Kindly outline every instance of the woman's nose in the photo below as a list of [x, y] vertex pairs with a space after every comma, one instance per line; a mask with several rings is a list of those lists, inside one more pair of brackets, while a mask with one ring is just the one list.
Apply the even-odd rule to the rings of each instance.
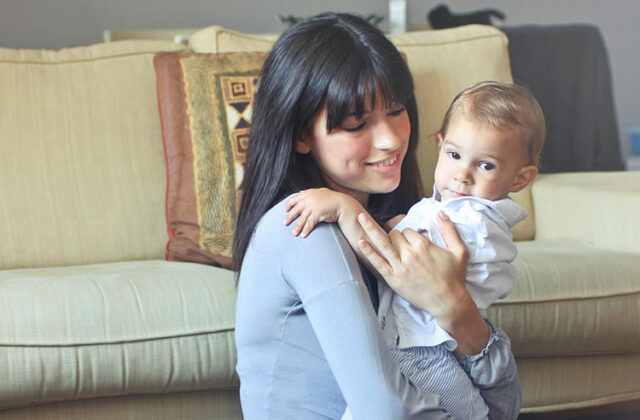
[[393, 151], [401, 146], [403, 140], [398, 132], [395, 130], [393, 125], [386, 122], [380, 122], [377, 126], [374, 135], [373, 143], [374, 147], [380, 150], [389, 150]]

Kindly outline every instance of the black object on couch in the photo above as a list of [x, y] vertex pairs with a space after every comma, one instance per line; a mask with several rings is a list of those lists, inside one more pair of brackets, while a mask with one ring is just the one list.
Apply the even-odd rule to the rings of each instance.
[[565, 25], [529, 25], [500, 28], [509, 38], [509, 52], [514, 80], [529, 87], [538, 99], [544, 111], [547, 124], [547, 138], [541, 157], [541, 172], [551, 173], [561, 172], [624, 170], [625, 166], [621, 155], [618, 126], [613, 99], [612, 84], [607, 51], [599, 29], [595, 26], [582, 24]]

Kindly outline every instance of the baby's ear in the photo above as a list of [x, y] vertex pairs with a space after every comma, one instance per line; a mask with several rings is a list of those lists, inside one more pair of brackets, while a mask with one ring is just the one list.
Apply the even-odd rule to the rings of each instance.
[[438, 153], [439, 153], [444, 140], [444, 138], [441, 132], [437, 132], [435, 136], [435, 141]]
[[529, 165], [520, 169], [509, 192], [515, 193], [523, 189], [534, 180], [538, 173], [538, 168], [534, 165]]

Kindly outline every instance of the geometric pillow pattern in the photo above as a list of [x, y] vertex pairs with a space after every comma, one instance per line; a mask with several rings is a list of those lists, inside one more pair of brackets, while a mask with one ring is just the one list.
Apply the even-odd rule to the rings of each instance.
[[156, 72], [158, 101], [165, 152], [167, 175], [166, 215], [169, 238], [166, 249], [168, 260], [197, 262], [230, 268], [232, 240], [241, 193], [240, 188], [248, 143], [253, 98], [258, 84], [259, 73], [267, 54], [255, 52], [246, 53], [200, 54], [189, 52], [156, 53], [154, 64]]

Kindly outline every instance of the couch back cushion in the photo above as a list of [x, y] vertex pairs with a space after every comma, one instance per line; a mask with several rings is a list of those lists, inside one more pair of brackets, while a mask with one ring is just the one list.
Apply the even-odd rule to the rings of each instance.
[[54, 51], [0, 49], [0, 147], [0, 216], [0, 269], [70, 265], [142, 259], [163, 258], [166, 235], [164, 216], [165, 168], [157, 104], [153, 57], [156, 51], [181, 49], [185, 46], [163, 41], [122, 41]]
[[[483, 80], [512, 81], [506, 36], [494, 27], [479, 25], [471, 25], [453, 29], [430, 31], [420, 31], [395, 34], [388, 36], [398, 49], [406, 55], [414, 78], [420, 123], [420, 144], [418, 148], [418, 158], [420, 163], [422, 179], [427, 195], [431, 194], [436, 159], [435, 134], [439, 129], [446, 110], [457, 93], [466, 87]], [[189, 40], [189, 46], [194, 52], [211, 53], [242, 51], [269, 51], [277, 37], [273, 35], [262, 35], [245, 34], [216, 26], [211, 26], [194, 33]], [[513, 229], [516, 240], [533, 239], [535, 228], [530, 189], [528, 188], [512, 197], [528, 210], [530, 217]]]

